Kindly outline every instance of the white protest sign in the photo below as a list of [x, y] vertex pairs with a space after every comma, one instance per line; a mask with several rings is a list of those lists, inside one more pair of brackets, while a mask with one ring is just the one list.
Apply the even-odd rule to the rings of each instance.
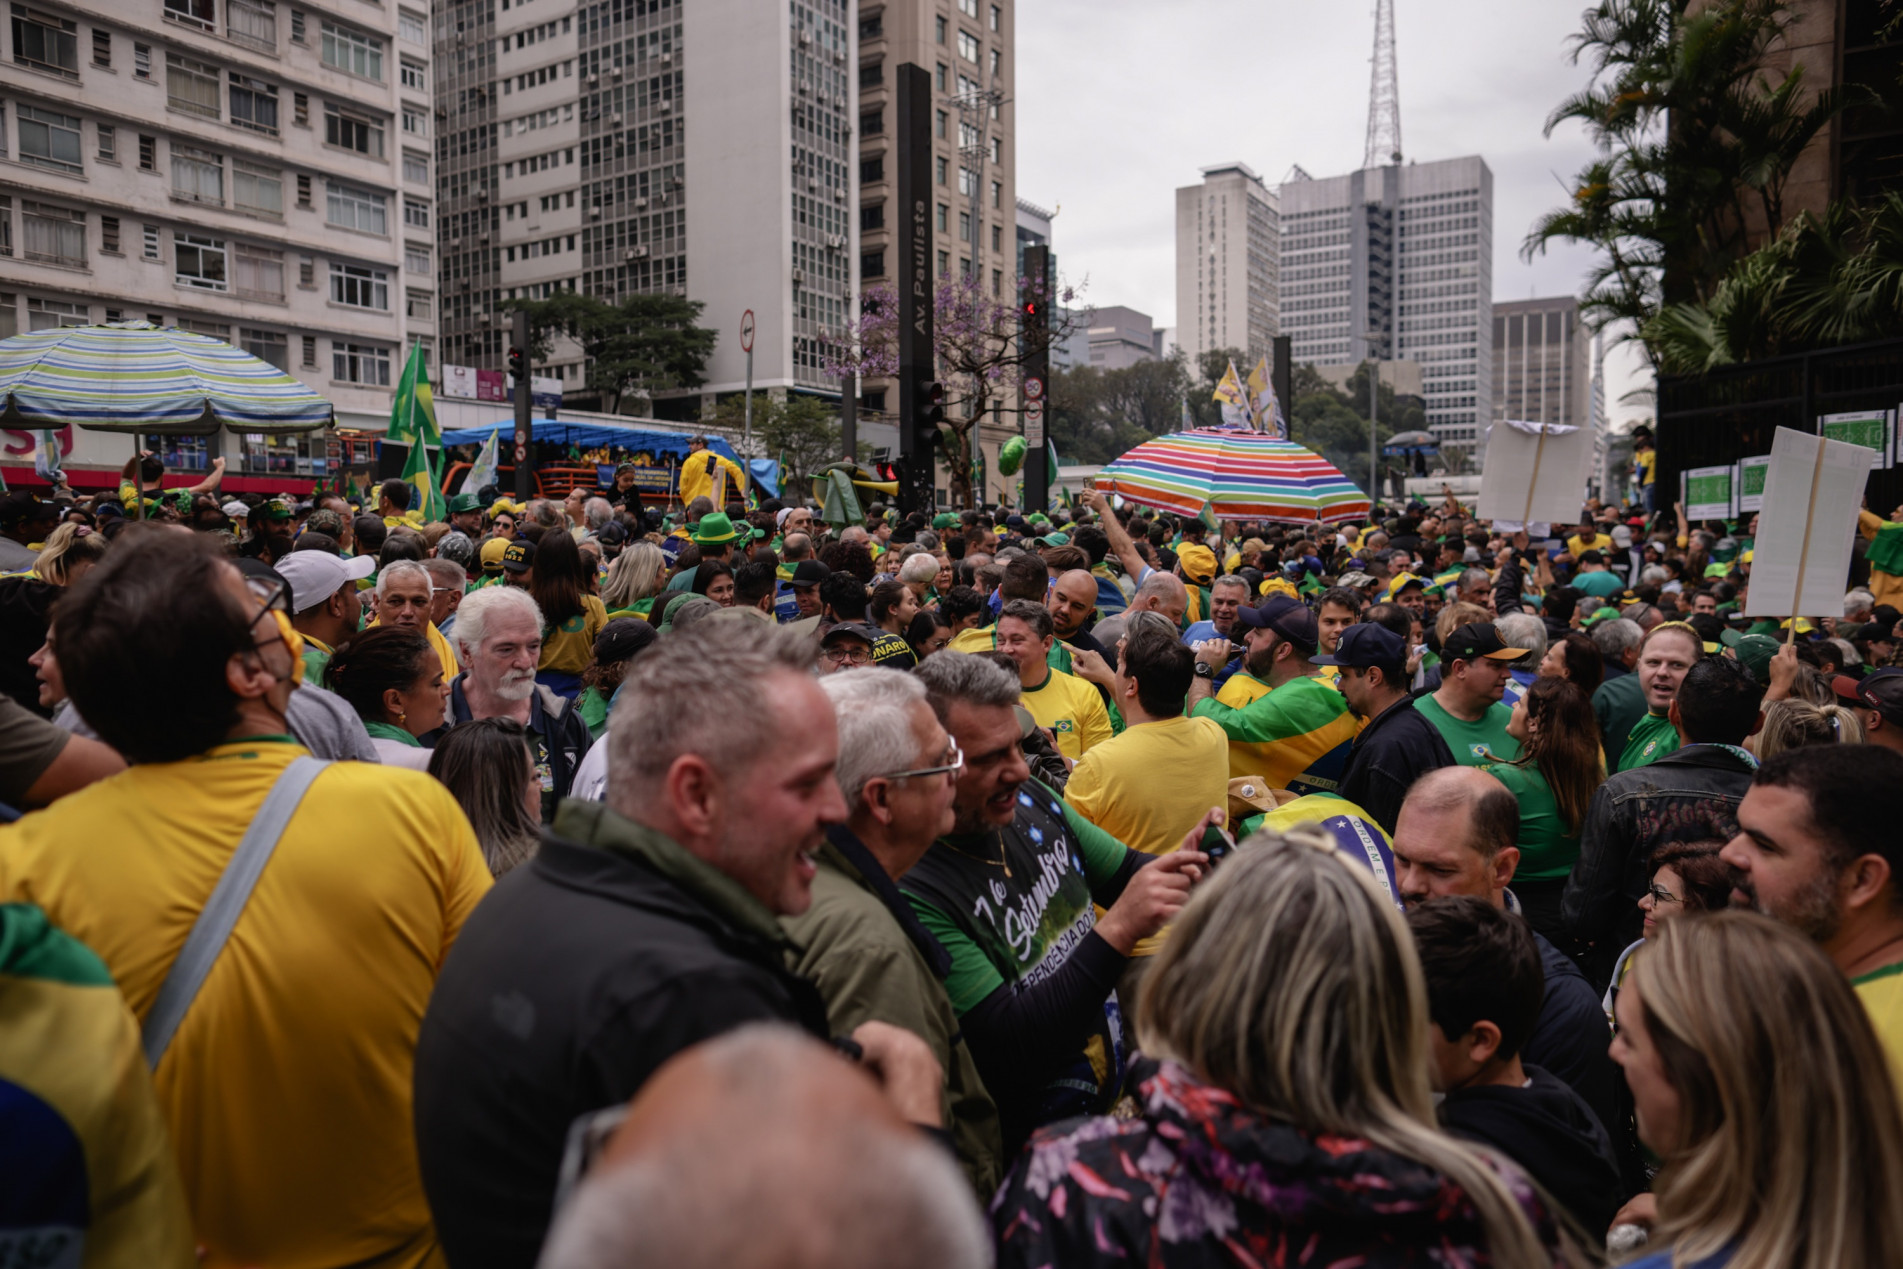
[[1587, 476], [1592, 456], [1592, 433], [1570, 425], [1506, 420], [1489, 427], [1476, 516], [1493, 521], [1496, 528], [1514, 531], [1531, 523], [1576, 524], [1584, 505]]
[[1739, 460], [1736, 490], [1736, 503], [1740, 513], [1760, 512], [1763, 506], [1765, 481], [1771, 459], [1769, 455], [1743, 458]]
[[1818, 434], [1830, 439], [1871, 449], [1875, 454], [1875, 467], [1882, 468], [1890, 466], [1894, 444], [1892, 415], [1888, 410], [1867, 410], [1823, 415], [1818, 418]]
[[1681, 478], [1682, 501], [1688, 518], [1693, 521], [1729, 519], [1734, 513], [1735, 471], [1730, 465], [1690, 469], [1683, 472]]
[[1767, 473], [1745, 613], [1751, 616], [1787, 617], [1838, 613], [1841, 609], [1862, 497], [1876, 452], [1870, 448], [1781, 428], [1776, 430]]

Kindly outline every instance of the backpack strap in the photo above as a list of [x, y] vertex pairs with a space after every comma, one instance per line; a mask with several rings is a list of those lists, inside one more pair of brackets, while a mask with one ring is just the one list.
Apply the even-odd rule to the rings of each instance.
[[252, 820], [166, 976], [142, 1027], [142, 1043], [148, 1066], [155, 1070], [230, 936], [262, 872], [299, 804], [315, 778], [330, 764], [306, 754], [295, 759], [277, 778]]

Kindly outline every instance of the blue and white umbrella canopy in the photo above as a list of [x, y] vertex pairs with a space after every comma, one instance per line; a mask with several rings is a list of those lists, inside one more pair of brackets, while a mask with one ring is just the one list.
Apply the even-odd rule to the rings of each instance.
[[140, 322], [63, 328], [29, 332], [0, 341], [0, 420], [27, 429], [55, 429], [71, 425], [91, 430], [139, 434], [206, 435], [223, 427], [235, 433], [277, 433], [309, 431], [329, 425], [334, 415], [330, 402], [293, 377], [245, 351], [209, 336]]

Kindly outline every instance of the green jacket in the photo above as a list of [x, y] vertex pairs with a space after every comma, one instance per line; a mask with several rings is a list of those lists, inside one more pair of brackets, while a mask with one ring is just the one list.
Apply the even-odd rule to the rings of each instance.
[[894, 883], [881, 876], [869, 879], [864, 869], [878, 868], [877, 860], [844, 829], [834, 829], [818, 852], [811, 907], [800, 916], [782, 918], [782, 925], [797, 947], [787, 955], [790, 969], [816, 984], [826, 1004], [829, 1025], [836, 1034], [848, 1034], [865, 1021], [881, 1021], [913, 1032], [927, 1042], [947, 1076], [940, 1110], [958, 1160], [982, 1202], [988, 1202], [1003, 1178], [1003, 1144], [997, 1109], [964, 1042], [946, 990], [916, 938], [926, 937]]

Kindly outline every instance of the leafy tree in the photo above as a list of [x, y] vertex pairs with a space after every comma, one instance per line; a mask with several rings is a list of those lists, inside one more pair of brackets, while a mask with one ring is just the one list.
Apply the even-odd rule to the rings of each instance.
[[616, 305], [590, 295], [564, 291], [541, 301], [512, 301], [509, 306], [529, 312], [532, 361], [548, 358], [557, 332], [577, 340], [588, 360], [586, 387], [601, 395], [609, 413], [619, 412], [622, 396], [697, 387], [705, 382], [704, 368], [718, 338], [715, 331], [694, 325], [705, 304], [674, 296], [637, 292]]
[[1064, 460], [1084, 464], [1105, 464], [1144, 441], [1179, 427], [1188, 379], [1181, 351], [1169, 358], [1141, 362], [1126, 368], [1104, 371], [1087, 365], [1052, 374], [1047, 417], [1051, 440]]
[[1529, 258], [1555, 240], [1587, 243], [1600, 252], [1580, 305], [1595, 328], [1618, 323], [1640, 333], [1666, 303], [1709, 302], [1755, 233], [1778, 234], [1785, 224], [1784, 188], [1797, 157], [1851, 98], [1831, 89], [1806, 102], [1801, 65], [1774, 81], [1763, 71], [1767, 53], [1784, 37], [1795, 19], [1785, 0], [1604, 0], [1584, 13], [1582, 29], [1572, 40], [1574, 58], [1593, 62], [1593, 83], [1558, 106], [1546, 122], [1548, 135], [1564, 121], [1584, 124], [1600, 155], [1576, 177], [1571, 202], [1537, 220], [1522, 248]]
[[[843, 442], [837, 404], [826, 399], [802, 394], [792, 394], [780, 401], [763, 392], [754, 393], [752, 428], [763, 456], [777, 459], [781, 464], [782, 486], [805, 491], [812, 476], [830, 463], [840, 460]], [[745, 411], [745, 394], [734, 394], [719, 401], [713, 420], [724, 427], [739, 428]]]
[[[1310, 364], [1294, 366], [1291, 388], [1293, 401], [1289, 409], [1291, 439], [1323, 456], [1361, 489], [1369, 490], [1368, 386], [1374, 363], [1362, 362], [1348, 379], [1345, 390], [1337, 389]], [[1425, 425], [1424, 407], [1420, 397], [1397, 394], [1389, 381], [1379, 380], [1376, 394], [1378, 414], [1376, 434], [1381, 444], [1397, 432], [1422, 429]], [[1384, 475], [1392, 476], [1392, 463], [1382, 463]]]

